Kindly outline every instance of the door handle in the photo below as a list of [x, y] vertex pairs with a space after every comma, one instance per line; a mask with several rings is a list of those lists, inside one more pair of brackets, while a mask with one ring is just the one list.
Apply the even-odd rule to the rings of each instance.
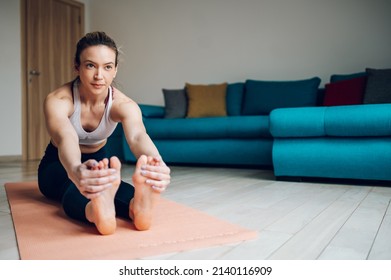
[[33, 79], [32, 76], [39, 76], [40, 74], [40, 72], [36, 70], [30, 70], [29, 73], [30, 77], [28, 79], [28, 84], [31, 84]]
[[30, 75], [39, 76], [40, 74], [40, 72], [36, 70], [30, 70], [29, 73]]

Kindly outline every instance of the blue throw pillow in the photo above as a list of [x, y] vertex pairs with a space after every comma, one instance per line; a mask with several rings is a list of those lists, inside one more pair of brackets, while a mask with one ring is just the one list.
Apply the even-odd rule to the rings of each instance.
[[239, 83], [228, 84], [227, 89], [226, 101], [227, 109], [227, 114], [230, 116], [237, 116], [241, 115], [243, 97], [244, 93], [244, 83], [239, 82]]
[[277, 108], [297, 107], [316, 106], [317, 102], [317, 94], [321, 79], [316, 77], [310, 79], [291, 81], [267, 81], [247, 80], [245, 86], [245, 94], [242, 115], [268, 115], [273, 110]]

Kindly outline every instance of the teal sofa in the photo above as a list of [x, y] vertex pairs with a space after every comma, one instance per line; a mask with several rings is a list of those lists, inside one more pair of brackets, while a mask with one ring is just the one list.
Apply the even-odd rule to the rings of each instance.
[[386, 181], [391, 181], [391, 69], [374, 69], [368, 68], [363, 72], [331, 76], [330, 83], [326, 84], [323, 106], [317, 107], [275, 109], [270, 115], [270, 132], [274, 138], [272, 154], [274, 173], [277, 178], [298, 178], [303, 179], [308, 177]]
[[[238, 166], [256, 166], [266, 168], [272, 168], [272, 155], [273, 139], [269, 131], [269, 115], [273, 109], [283, 107], [313, 106], [317, 104], [320, 79], [316, 77], [308, 79], [293, 81], [259, 81], [251, 80], [227, 85], [226, 99], [227, 115], [222, 117], [170, 118], [165, 117], [166, 108], [162, 106], [140, 104], [143, 117], [143, 121], [147, 131], [166, 163], [173, 164], [184, 164]], [[126, 162], [136, 162], [126, 142], [120, 125], [114, 134], [109, 140], [109, 146], [117, 148], [122, 147], [122, 159]], [[260, 96], [258, 92], [262, 92], [264, 96]]]
[[[144, 124], [148, 133], [164, 159], [167, 163], [176, 164], [238, 165], [245, 165], [268, 166], [272, 166], [272, 150], [273, 140], [269, 132], [269, 116], [233, 116], [225, 117], [165, 119], [164, 116], [164, 108], [159, 106], [144, 105], [140, 105], [144, 118]], [[125, 138], [123, 138], [124, 156], [125, 161], [134, 162], [135, 158], [126, 144]]]
[[[170, 164], [236, 166], [259, 166], [273, 169], [277, 179], [302, 178], [329, 178], [391, 181], [391, 107], [390, 78], [391, 70], [369, 70], [352, 74], [331, 76], [330, 83], [319, 89], [320, 78], [314, 78], [298, 81], [274, 82], [249, 80], [243, 83], [229, 84], [227, 90], [227, 117], [181, 118], [165, 118], [166, 108], [162, 106], [140, 105], [146, 130], [156, 145], [166, 162]], [[109, 139], [109, 148], [127, 162], [136, 162], [128, 147], [120, 125]]]
[[359, 105], [327, 107], [318, 107], [279, 109], [274, 110], [270, 116], [270, 131], [274, 139], [272, 154], [274, 173], [277, 178], [285, 179], [291, 177], [299, 178], [312, 177], [350, 179], [359, 179], [387, 181], [391, 179], [391, 104], [365, 104]]

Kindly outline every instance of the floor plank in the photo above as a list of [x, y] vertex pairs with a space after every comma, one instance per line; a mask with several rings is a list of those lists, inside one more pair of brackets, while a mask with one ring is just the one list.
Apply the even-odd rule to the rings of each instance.
[[337, 234], [330, 243], [320, 257], [320, 259], [348, 259], [355, 260], [366, 259], [369, 253], [386, 211], [389, 205], [390, 197], [374, 192], [370, 192], [360, 204], [345, 224], [341, 228]]
[[316, 217], [313, 221], [298, 232], [288, 241], [275, 252], [271, 255], [269, 259], [290, 260], [310, 260], [317, 259], [324, 249], [334, 237], [339, 230], [347, 221], [363, 199], [367, 196], [370, 191], [370, 188], [352, 188]]
[[368, 259], [373, 260], [391, 260], [391, 223], [391, 209], [390, 205], [391, 201], [389, 201], [386, 213], [383, 219], [379, 230], [373, 244], [372, 248], [368, 257]]

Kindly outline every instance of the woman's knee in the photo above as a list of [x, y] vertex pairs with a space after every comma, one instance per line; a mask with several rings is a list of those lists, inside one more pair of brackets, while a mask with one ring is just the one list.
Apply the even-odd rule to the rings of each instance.
[[38, 169], [38, 183], [39, 189], [43, 195], [51, 199], [55, 200], [60, 201], [66, 189], [67, 182], [70, 182], [65, 170], [59, 162], [45, 163], [41, 162], [41, 163]]

